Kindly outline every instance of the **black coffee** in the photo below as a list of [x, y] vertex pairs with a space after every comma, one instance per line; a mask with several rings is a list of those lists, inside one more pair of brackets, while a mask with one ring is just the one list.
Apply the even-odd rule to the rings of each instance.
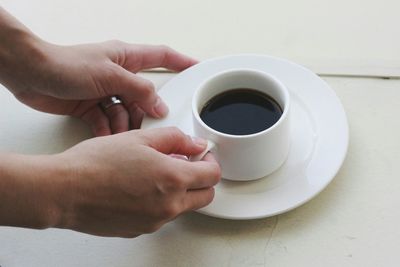
[[235, 135], [246, 135], [256, 133], [264, 130], [272, 126], [278, 121], [282, 114], [282, 109], [276, 101], [270, 96], [253, 89], [241, 88], [239, 89], [233, 89], [222, 93], [214, 97], [206, 103], [200, 113], [201, 119], [210, 127], [220, 132]]

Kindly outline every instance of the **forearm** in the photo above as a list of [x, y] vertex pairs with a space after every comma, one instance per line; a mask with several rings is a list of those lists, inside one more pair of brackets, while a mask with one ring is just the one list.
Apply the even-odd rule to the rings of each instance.
[[10, 14], [3, 8], [0, 5], [0, 37], [1, 43], [5, 42], [9, 42], [11, 40], [17, 35], [21, 35], [26, 36], [27, 34], [32, 35], [33, 35], [27, 27], [26, 27]]
[[14, 93], [16, 93], [29, 87], [30, 80], [25, 78], [29, 76], [29, 72], [33, 72], [38, 67], [37, 63], [45, 60], [45, 56], [43, 52], [43, 48], [44, 42], [34, 34], [26, 27], [0, 6], [0, 82]]
[[60, 215], [57, 203], [60, 196], [58, 189], [58, 178], [63, 175], [61, 170], [52, 164], [54, 156], [45, 155], [41, 156], [37, 156], [10, 154], [0, 154], [0, 225], [5, 226], [14, 226], [43, 229], [54, 226], [58, 223]]
[[[57, 169], [50, 164], [54, 156], [34, 156], [11, 154], [0, 154], [0, 225], [15, 226], [35, 228], [46, 228], [54, 225], [57, 219], [57, 208], [55, 198], [55, 193], [56, 183], [52, 182], [52, 178], [57, 178]], [[41, 47], [43, 42], [21, 23], [0, 6], [0, 82], [15, 94], [28, 88], [31, 81], [29, 73], [34, 73], [35, 68], [39, 68], [38, 63], [44, 59]]]

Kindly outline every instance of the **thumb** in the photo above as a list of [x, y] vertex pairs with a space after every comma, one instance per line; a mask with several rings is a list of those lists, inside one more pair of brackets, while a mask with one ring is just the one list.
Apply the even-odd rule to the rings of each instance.
[[133, 73], [132, 73], [117, 65], [116, 66], [117, 70], [115, 79], [111, 83], [111, 94], [117, 95], [121, 97], [128, 108], [132, 105], [137, 105], [145, 112], [149, 115], [153, 117], [160, 118], [166, 116], [168, 112], [168, 107], [158, 95], [155, 90], [153, 83]]
[[162, 153], [167, 154], [177, 154], [189, 156], [198, 154], [202, 152], [207, 146], [207, 141], [199, 138], [193, 138], [183, 133], [182, 131], [175, 127], [169, 127], [165, 128], [162, 128], [146, 130], [141, 130], [142, 137], [146, 144], [151, 147]]

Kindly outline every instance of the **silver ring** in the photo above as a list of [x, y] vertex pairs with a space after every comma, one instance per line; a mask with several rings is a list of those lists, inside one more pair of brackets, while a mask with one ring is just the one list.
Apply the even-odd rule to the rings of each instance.
[[104, 100], [100, 103], [100, 104], [104, 111], [105, 110], [109, 108], [114, 105], [118, 104], [122, 104], [122, 100], [116, 96], [111, 96], [111, 97]]

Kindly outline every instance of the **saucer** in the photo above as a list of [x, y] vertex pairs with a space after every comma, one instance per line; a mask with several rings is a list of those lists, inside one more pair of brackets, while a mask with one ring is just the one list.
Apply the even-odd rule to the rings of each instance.
[[349, 136], [347, 119], [340, 101], [331, 88], [322, 79], [306, 68], [286, 60], [262, 55], [234, 55], [204, 61], [182, 72], [170, 80], [159, 90], [159, 94], [171, 109], [168, 116], [162, 120], [145, 117], [142, 124], [142, 128], [154, 128], [170, 126], [176, 126], [188, 135], [193, 135], [191, 108], [191, 99], [196, 87], [206, 79], [219, 72], [235, 68], [248, 68], [263, 71], [274, 76], [288, 87], [292, 100], [291, 115], [291, 146], [288, 158], [282, 166], [275, 172], [259, 180], [243, 182], [223, 180], [215, 187], [215, 197], [211, 204], [197, 211], [210, 216], [229, 219], [253, 219], [267, 217], [279, 214], [295, 208], [310, 200], [325, 188], [335, 176], [343, 162], [347, 151]]

